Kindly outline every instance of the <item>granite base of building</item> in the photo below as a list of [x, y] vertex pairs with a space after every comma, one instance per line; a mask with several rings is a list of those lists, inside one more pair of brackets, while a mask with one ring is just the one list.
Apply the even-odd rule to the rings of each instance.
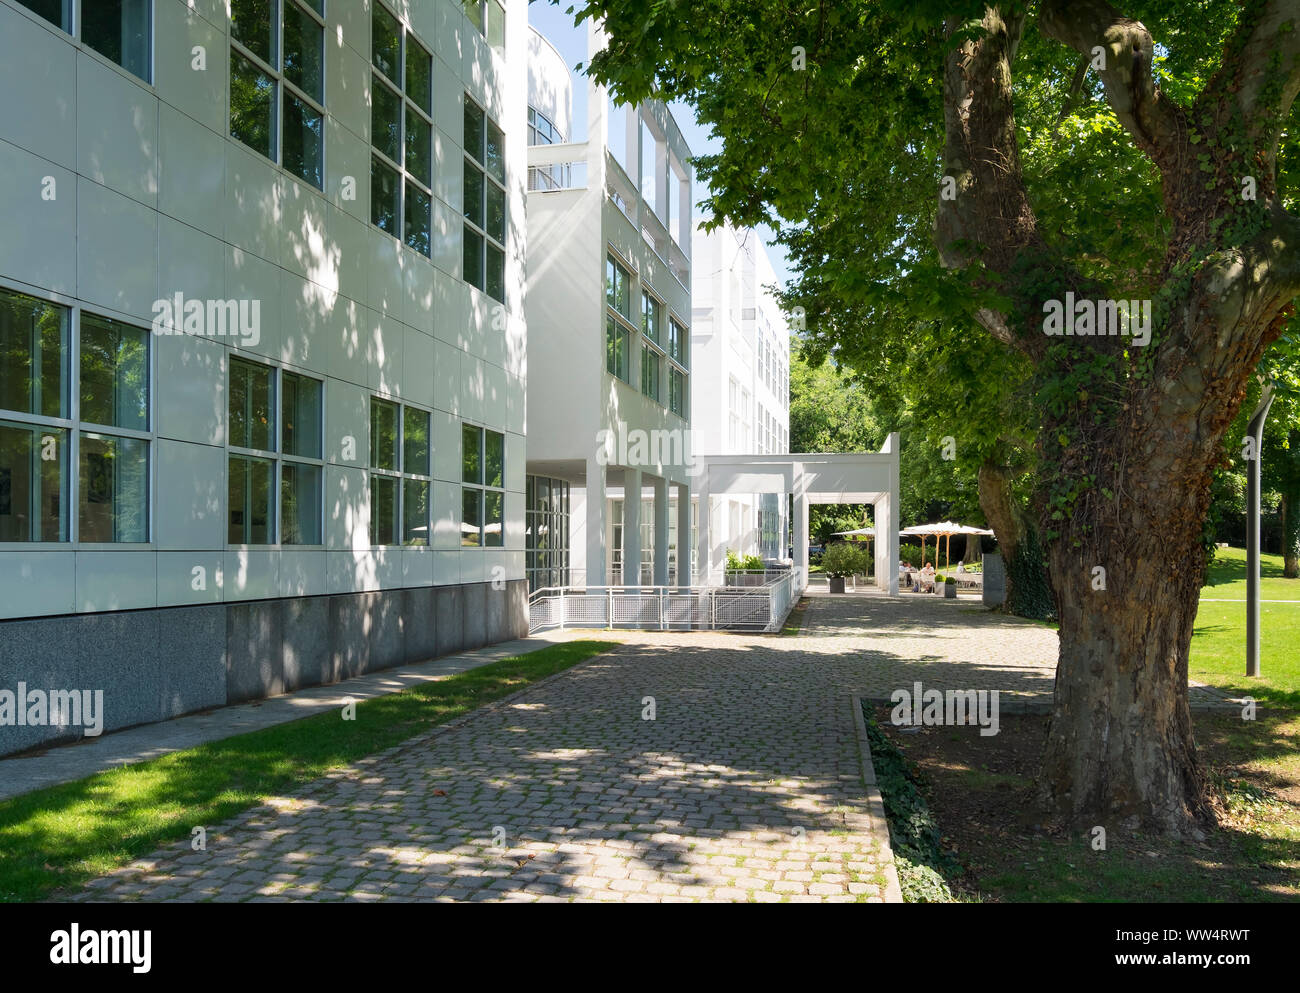
[[[169, 719], [186, 713], [268, 697], [313, 685], [328, 684], [369, 672], [528, 636], [527, 582], [518, 579], [495, 589], [487, 583], [91, 614], [0, 621], [0, 690], [18, 691], [20, 681], [31, 691], [103, 690], [102, 732]], [[32, 725], [0, 725], [0, 756], [81, 737], [83, 726]]]

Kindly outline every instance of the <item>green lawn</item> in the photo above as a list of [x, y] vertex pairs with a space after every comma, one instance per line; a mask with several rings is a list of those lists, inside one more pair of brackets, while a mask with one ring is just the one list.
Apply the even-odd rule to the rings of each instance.
[[388, 749], [414, 736], [579, 663], [615, 645], [610, 641], [571, 641], [507, 659], [408, 690], [358, 703], [355, 720], [343, 720], [340, 712], [330, 712], [100, 773], [79, 781], [39, 790], [0, 802], [0, 901], [37, 901], [53, 891], [104, 874], [171, 841], [190, 836], [193, 826], [211, 827], [248, 808], [367, 756]]
[[[1194, 680], [1253, 697], [1265, 704], [1300, 707], [1300, 622], [1300, 603], [1261, 603], [1261, 677], [1245, 677], [1246, 579], [1246, 560], [1243, 548], [1219, 549], [1210, 573], [1212, 584], [1204, 587], [1190, 651], [1189, 676]], [[1282, 556], [1265, 554], [1261, 556], [1261, 600], [1300, 600], [1300, 579], [1282, 578]]]

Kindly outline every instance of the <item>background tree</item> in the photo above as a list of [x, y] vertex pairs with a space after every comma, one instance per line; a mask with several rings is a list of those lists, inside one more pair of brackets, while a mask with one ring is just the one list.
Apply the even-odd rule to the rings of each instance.
[[[723, 151], [697, 161], [712, 216], [750, 226], [767, 221], [826, 235], [827, 258], [841, 269], [825, 278], [847, 300], [906, 308], [917, 318], [967, 320], [1031, 366], [1038, 469], [1034, 496], [1061, 625], [1055, 702], [1039, 780], [1042, 797], [1065, 821], [1194, 833], [1212, 818], [1191, 731], [1186, 662], [1204, 569], [1203, 528], [1223, 439], [1262, 355], [1279, 334], [1300, 289], [1300, 222], [1289, 213], [1297, 191], [1294, 104], [1300, 85], [1300, 15], [1293, 0], [1133, 0], [1122, 13], [1103, 0], [1053, 0], [995, 5], [957, 0], [850, 0], [812, 5], [781, 0], [720, 0], [706, 5], [593, 3], [578, 16], [603, 16], [611, 44], [592, 59], [591, 73], [628, 101], [683, 98], [723, 137]], [[1152, 301], [1151, 339], [1143, 348], [1124, 336], [1052, 338], [1044, 335], [1044, 309], [1074, 298]]]

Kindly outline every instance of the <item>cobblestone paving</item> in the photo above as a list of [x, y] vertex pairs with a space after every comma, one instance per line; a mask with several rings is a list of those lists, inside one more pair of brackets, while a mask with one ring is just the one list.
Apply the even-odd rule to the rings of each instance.
[[[208, 830], [207, 851], [193, 852], [186, 841], [99, 879], [68, 898], [84, 900], [377, 900], [881, 902], [892, 877], [885, 827], [868, 804], [853, 724], [851, 694], [885, 698], [898, 687], [999, 689], [1010, 701], [1050, 699], [1056, 643], [1054, 630], [989, 614], [973, 603], [846, 596], [811, 598], [799, 636], [618, 632], [625, 645], [515, 696]], [[654, 720], [643, 717], [652, 697]]]

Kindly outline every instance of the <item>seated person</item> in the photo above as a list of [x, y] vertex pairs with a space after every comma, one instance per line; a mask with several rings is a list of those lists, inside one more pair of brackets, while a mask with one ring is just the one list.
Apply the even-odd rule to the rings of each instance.
[[960, 574], [965, 572], [964, 565], [964, 560], [959, 560], [956, 572]]
[[935, 571], [933, 565], [927, 561], [925, 566], [921, 571], [921, 579], [924, 590], [932, 592], [934, 588], [934, 583]]

